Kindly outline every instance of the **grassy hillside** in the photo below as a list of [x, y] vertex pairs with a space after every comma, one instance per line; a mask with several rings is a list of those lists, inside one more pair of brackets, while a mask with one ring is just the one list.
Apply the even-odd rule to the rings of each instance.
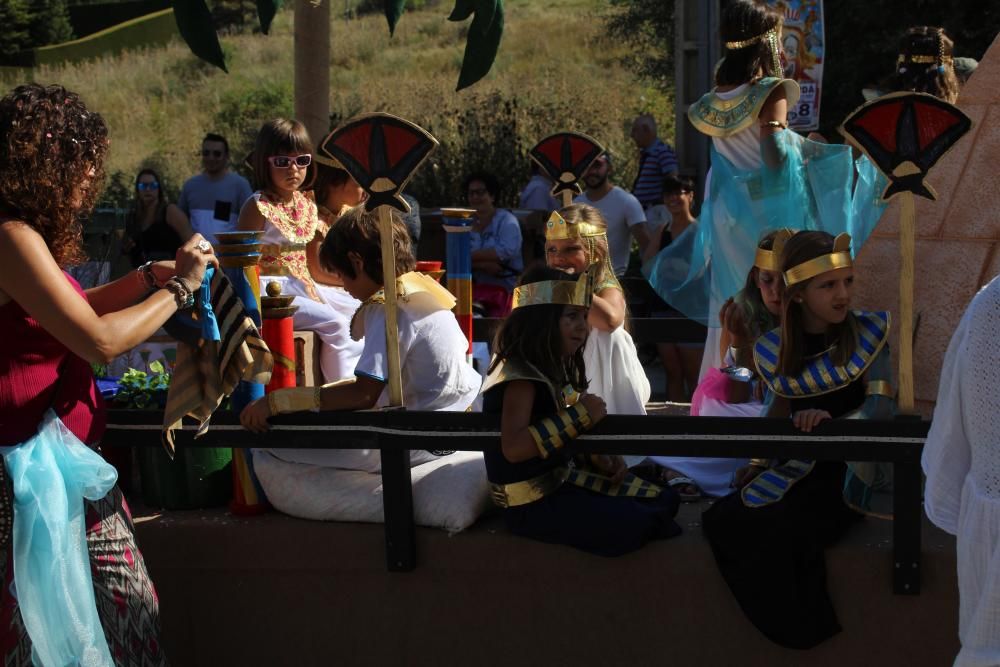
[[[390, 39], [383, 16], [333, 20], [331, 64], [333, 122], [363, 111], [386, 110], [424, 125], [443, 143], [433, 161], [413, 183], [414, 192], [427, 206], [458, 201], [457, 183], [468, 169], [483, 167], [495, 170], [513, 193], [527, 177], [526, 150], [545, 134], [565, 129], [589, 132], [621, 157], [619, 181], [630, 184], [635, 165], [634, 147], [628, 137], [629, 122], [637, 111], [649, 110], [668, 125], [660, 135], [672, 137], [670, 102], [662, 93], [644, 87], [616, 63], [626, 46], [609, 42], [603, 35], [601, 16], [607, 4], [598, 0], [507, 0], [507, 26], [498, 59], [489, 77], [461, 93], [454, 92], [468, 25], [446, 22], [448, 7], [441, 4], [405, 15]], [[130, 176], [143, 164], [159, 167], [171, 191], [198, 169], [199, 138], [207, 131], [220, 131], [230, 136], [235, 160], [241, 160], [261, 122], [271, 116], [292, 114], [293, 63], [292, 12], [285, 10], [275, 20], [271, 36], [243, 35], [222, 38], [231, 73], [227, 75], [198, 61], [179, 43], [87, 63], [39, 67], [32, 75], [38, 82], [58, 82], [79, 91], [92, 107], [104, 115], [110, 125], [113, 144], [108, 172]], [[5, 87], [26, 76], [5, 74]]]

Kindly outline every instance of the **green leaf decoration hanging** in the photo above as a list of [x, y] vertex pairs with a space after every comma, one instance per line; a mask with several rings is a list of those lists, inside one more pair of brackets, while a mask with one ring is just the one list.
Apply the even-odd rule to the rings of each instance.
[[384, 0], [384, 10], [390, 32], [390, 36], [394, 35], [394, 30], [398, 21], [404, 12], [405, 4], [405, 0]]
[[173, 0], [175, 19], [180, 33], [194, 55], [228, 73], [223, 52], [216, 33], [210, 11], [204, 0]]
[[272, 22], [277, 12], [283, 4], [283, 0], [256, 0], [257, 12], [262, 33], [266, 35], [268, 34]]
[[476, 0], [456, 0], [456, 3], [451, 14], [448, 18], [449, 21], [463, 21], [469, 18], [476, 10]]
[[503, 0], [457, 0], [449, 20], [463, 20], [474, 12], [474, 17], [469, 29], [463, 61], [456, 91], [466, 88], [477, 82], [489, 72], [496, 58], [504, 27], [504, 15]]

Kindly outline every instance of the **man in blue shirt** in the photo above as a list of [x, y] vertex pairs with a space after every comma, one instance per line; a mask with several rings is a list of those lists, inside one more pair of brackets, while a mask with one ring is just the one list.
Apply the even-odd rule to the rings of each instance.
[[661, 205], [663, 201], [662, 183], [666, 176], [672, 174], [677, 175], [678, 165], [676, 155], [670, 146], [658, 139], [655, 119], [650, 114], [642, 114], [634, 120], [631, 131], [631, 136], [640, 152], [638, 173], [631, 192], [639, 201], [644, 209]]

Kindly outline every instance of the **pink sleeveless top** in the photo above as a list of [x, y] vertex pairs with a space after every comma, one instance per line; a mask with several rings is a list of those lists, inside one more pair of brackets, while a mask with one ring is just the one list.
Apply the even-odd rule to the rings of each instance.
[[[95, 445], [103, 434], [105, 426], [105, 406], [97, 390], [90, 364], [72, 352], [45, 330], [13, 300], [0, 306], [0, 447], [19, 444], [34, 435], [45, 411], [51, 407], [71, 431], [84, 443]], [[79, 284], [66, 273], [67, 278], [83, 299], [87, 298]]]

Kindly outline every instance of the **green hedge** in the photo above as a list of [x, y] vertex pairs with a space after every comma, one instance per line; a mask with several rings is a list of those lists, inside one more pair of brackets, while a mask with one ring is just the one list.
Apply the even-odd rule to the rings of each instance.
[[34, 65], [53, 64], [69, 61], [77, 61], [102, 57], [117, 54], [125, 50], [166, 44], [179, 35], [172, 9], [167, 9], [128, 21], [77, 40], [34, 49]]

